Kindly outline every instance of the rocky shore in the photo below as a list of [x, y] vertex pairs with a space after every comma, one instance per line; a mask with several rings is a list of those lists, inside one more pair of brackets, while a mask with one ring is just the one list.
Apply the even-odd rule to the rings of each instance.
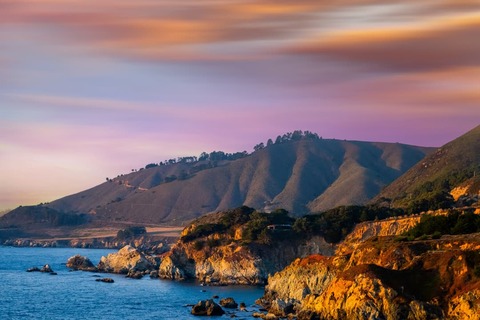
[[480, 319], [480, 273], [477, 268], [480, 257], [480, 234], [456, 236], [445, 236], [437, 240], [409, 241], [398, 241], [394, 237], [370, 239], [356, 247], [354, 251], [329, 257], [318, 255], [296, 260], [285, 269], [269, 277], [264, 296], [258, 301], [272, 313], [278, 316], [294, 315], [301, 319], [468, 319]]
[[[266, 284], [264, 296], [257, 302], [265, 308], [263, 312], [257, 312], [255, 316], [267, 319], [282, 317], [302, 319], [419, 319], [467, 319], [480, 320], [480, 234], [446, 235], [439, 237], [426, 236], [413, 240], [401, 235], [415, 225], [420, 217], [395, 218], [359, 224], [341, 244], [334, 246], [318, 236], [302, 239], [287, 237], [289, 233], [275, 234], [266, 241], [245, 241], [245, 235], [248, 225], [235, 225], [226, 232], [217, 231], [219, 220], [208, 220], [208, 224], [195, 223], [184, 229], [180, 239], [167, 252], [150, 254], [128, 245], [117, 252], [102, 258], [96, 267], [84, 257], [76, 256], [69, 259], [66, 266], [78, 270], [119, 273], [134, 278], [140, 278], [146, 275], [173, 280], [195, 279], [206, 285]], [[206, 300], [198, 308], [205, 310], [216, 307]]]
[[106, 237], [102, 238], [74, 239], [63, 240], [37, 239], [9, 239], [0, 244], [5, 246], [26, 247], [62, 247], [98, 249], [119, 249], [127, 245], [130, 245], [146, 252], [162, 253], [169, 250], [170, 244], [176, 240], [176, 238], [167, 238], [159, 240], [154, 240], [147, 237], [141, 237], [129, 240], [119, 240], [114, 237]]
[[160, 259], [158, 256], [145, 254], [140, 250], [128, 245], [121, 249], [116, 253], [112, 253], [106, 256], [101, 257], [100, 261], [96, 267], [88, 257], [77, 255], [71, 257], [67, 260], [66, 265], [70, 269], [75, 270], [123, 274], [131, 278], [139, 279], [146, 275], [149, 275], [154, 278], [158, 278], [158, 270], [160, 263]]

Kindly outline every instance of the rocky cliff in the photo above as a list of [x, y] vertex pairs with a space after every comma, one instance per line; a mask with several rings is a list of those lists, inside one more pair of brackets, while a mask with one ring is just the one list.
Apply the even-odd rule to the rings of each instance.
[[353, 250], [355, 246], [373, 237], [384, 236], [396, 236], [404, 233], [412, 228], [420, 221], [421, 215], [411, 215], [413, 216], [395, 217], [377, 221], [370, 221], [357, 224], [352, 231], [337, 247], [337, 253], [344, 253]]
[[257, 212], [247, 206], [232, 210], [208, 215], [195, 221], [183, 231], [181, 238], [163, 258], [159, 271], [159, 276], [163, 278], [180, 280], [190, 278], [195, 278], [205, 283], [212, 284], [263, 284], [269, 275], [282, 269], [296, 258], [318, 253], [329, 255], [333, 254], [334, 247], [319, 236], [304, 238], [293, 231], [290, 224], [294, 219], [290, 218], [285, 211], [266, 213]]
[[268, 276], [282, 269], [296, 258], [318, 253], [327, 254], [333, 254], [333, 246], [325, 242], [323, 238], [317, 237], [301, 244], [296, 241], [282, 241], [275, 244], [244, 244], [240, 242], [233, 242], [226, 245], [198, 247], [197, 243], [191, 243], [180, 241], [163, 257], [159, 270], [159, 276], [162, 278], [179, 280], [195, 278], [204, 283], [216, 285], [235, 284], [246, 284], [251, 285], [264, 284]]
[[437, 319], [445, 318], [454, 319], [480, 319], [479, 291], [480, 287], [480, 233], [471, 235], [445, 236], [437, 240], [411, 241], [399, 241], [392, 237], [384, 238], [373, 238], [360, 244], [352, 251], [330, 257], [314, 256], [296, 260], [285, 269], [269, 277], [262, 303], [277, 315], [293, 312], [297, 313], [299, 319]]

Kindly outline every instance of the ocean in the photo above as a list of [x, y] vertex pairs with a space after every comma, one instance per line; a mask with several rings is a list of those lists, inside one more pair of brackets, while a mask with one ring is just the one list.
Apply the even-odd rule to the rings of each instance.
[[[264, 288], [249, 286], [229, 286], [219, 287], [209, 286], [203, 287], [194, 282], [178, 282], [167, 280], [151, 279], [147, 276], [139, 280], [126, 278], [122, 275], [95, 273], [79, 271], [70, 271], [65, 265], [68, 258], [76, 254], [89, 257], [95, 265], [101, 258], [114, 250], [65, 248], [25, 248], [0, 246], [0, 319], [7, 319], [161, 319], [200, 319], [190, 314], [191, 305], [203, 299], [209, 299], [216, 295], [222, 298], [233, 297], [237, 303], [246, 302], [247, 311], [235, 311], [236, 319], [251, 319], [253, 311], [257, 310], [253, 305], [255, 300], [262, 296]], [[40, 268], [45, 264], [49, 264], [58, 275], [36, 272], [26, 272], [27, 269], [36, 266]], [[94, 281], [100, 276], [113, 278], [115, 283], [106, 283]], [[218, 319], [231, 318], [232, 314], [227, 314], [221, 317], [212, 317]]]

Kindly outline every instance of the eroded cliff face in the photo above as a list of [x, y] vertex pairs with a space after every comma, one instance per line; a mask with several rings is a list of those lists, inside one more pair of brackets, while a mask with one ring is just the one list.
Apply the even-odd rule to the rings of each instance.
[[262, 303], [272, 312], [282, 317], [289, 312], [295, 312], [299, 319], [463, 319], [480, 319], [479, 307], [480, 279], [480, 234], [457, 236], [445, 236], [437, 240], [398, 242], [393, 238], [370, 240], [358, 245], [353, 251], [331, 257], [313, 256], [296, 260], [283, 270], [269, 277]]
[[256, 256], [246, 247], [235, 245], [222, 246], [197, 250], [190, 244], [178, 243], [163, 260], [160, 266], [159, 273], [160, 277], [169, 279], [182, 280], [188, 278], [195, 278], [204, 283], [215, 284], [261, 284], [267, 276], [261, 266], [261, 260]]
[[480, 319], [480, 289], [475, 289], [459, 295], [453, 297], [448, 306], [447, 315], [449, 319], [459, 319], [457, 320], [466, 319], [471, 319], [476, 320]]
[[392, 236], [401, 235], [412, 228], [420, 221], [421, 215], [413, 215], [415, 216], [388, 218], [390, 219], [375, 221], [370, 221], [357, 224], [353, 230], [337, 248], [337, 253], [344, 253], [353, 250], [354, 247], [360, 243], [365, 241], [373, 237]]
[[301, 243], [294, 241], [286, 241], [265, 245], [254, 243], [246, 244], [239, 241], [233, 241], [226, 245], [213, 246], [205, 245], [199, 249], [197, 242], [185, 242], [180, 240], [163, 258], [158, 272], [161, 278], [180, 280], [191, 278], [195, 278], [204, 283], [221, 285], [228, 284], [247, 284], [251, 285], [264, 284], [268, 276], [282, 269], [299, 256], [303, 257], [311, 254], [320, 253], [327, 255], [333, 254], [333, 246], [327, 243], [320, 236]]

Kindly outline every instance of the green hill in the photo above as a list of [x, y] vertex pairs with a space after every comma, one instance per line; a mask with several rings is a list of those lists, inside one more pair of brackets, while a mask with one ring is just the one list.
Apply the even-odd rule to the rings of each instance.
[[478, 181], [480, 173], [480, 126], [478, 126], [465, 134], [441, 147], [414, 166], [403, 175], [383, 190], [374, 200], [376, 202], [387, 202], [396, 207], [401, 207], [413, 212], [418, 212], [423, 210], [436, 209], [448, 206], [454, 201], [450, 193], [454, 188], [465, 184], [474, 186], [478, 185]]
[[[83, 214], [87, 215], [87, 222], [78, 227], [140, 224], [145, 225], [154, 224], [183, 225], [206, 213], [226, 210], [244, 205], [267, 212], [282, 208], [297, 217], [310, 212], [319, 212], [343, 205], [363, 205], [379, 193], [382, 189], [435, 149], [394, 143], [384, 143], [323, 139], [314, 134], [278, 137], [276, 142], [269, 141], [266, 146], [260, 143], [252, 154], [238, 153], [227, 156], [220, 152], [216, 152], [196, 158], [190, 157], [181, 160], [147, 165], [144, 169], [120, 175], [92, 188], [54, 201], [43, 206], [75, 217]], [[8, 224], [19, 225], [23, 215], [29, 219], [28, 206], [0, 218], [0, 226], [8, 219]], [[33, 206], [32, 211], [39, 210]]]
[[[432, 149], [400, 144], [347, 141], [323, 139], [302, 139], [295, 141], [273, 144], [258, 150], [250, 155], [233, 161], [221, 161], [214, 164], [205, 161], [196, 163], [180, 163], [164, 166], [153, 167], [119, 177], [88, 190], [51, 202], [49, 206], [60, 211], [89, 213], [104, 221], [182, 224], [206, 213], [229, 209], [245, 205], [265, 211], [283, 208], [298, 216], [310, 212], [318, 212], [341, 205], [364, 204], [374, 197], [386, 185], [401, 175], [407, 169], [419, 161]], [[183, 171], [183, 177], [170, 181], [164, 177], [181, 176]], [[204, 166], [203, 171], [195, 168], [200, 165]]]

